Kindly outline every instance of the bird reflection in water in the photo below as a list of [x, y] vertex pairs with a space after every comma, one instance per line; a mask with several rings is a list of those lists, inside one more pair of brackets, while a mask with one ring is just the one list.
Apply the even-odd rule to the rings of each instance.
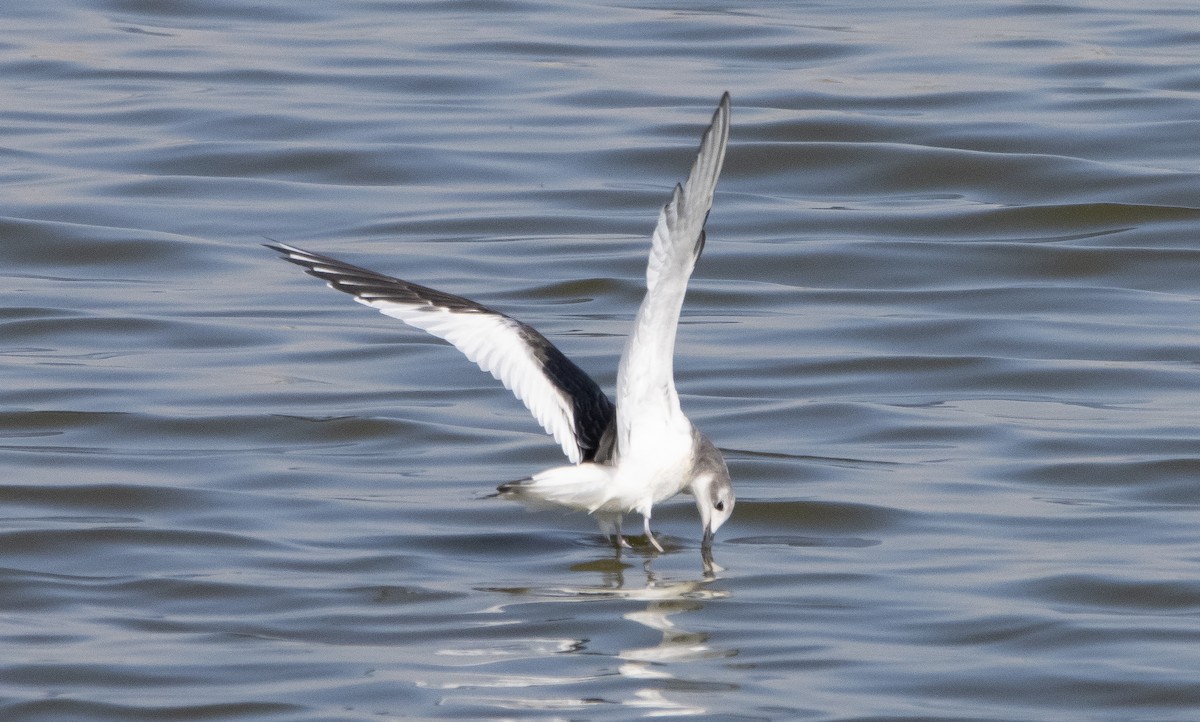
[[[508, 669], [497, 672], [456, 672], [443, 679], [418, 681], [418, 686], [448, 691], [442, 702], [511, 709], [576, 710], [600, 704], [617, 704], [640, 710], [639, 715], [652, 716], [703, 714], [710, 710], [696, 700], [709, 690], [714, 693], [726, 690], [729, 683], [681, 675], [691, 663], [735, 656], [738, 652], [713, 645], [709, 633], [686, 630], [679, 622], [682, 615], [699, 612], [709, 604], [730, 597], [730, 591], [716, 588], [716, 569], [709, 567], [699, 579], [676, 581], [661, 579], [645, 561], [635, 587], [626, 578], [635, 567], [610, 557], [571, 567], [574, 573], [599, 573], [598, 584], [549, 587], [487, 587], [476, 591], [510, 597], [483, 612], [500, 616], [480, 623], [482, 644], [440, 651], [440, 656]], [[611, 627], [613, 636], [624, 640], [632, 630], [619, 626], [626, 621], [658, 632], [658, 643], [611, 652], [603, 651], [604, 637], [565, 636], [560, 638], [545, 635], [546, 628], [561, 627], [574, 620], [582, 627], [595, 627], [597, 609], [565, 618], [559, 605], [566, 604], [614, 604], [612, 620], [601, 619], [601, 627]], [[569, 670], [574, 666], [558, 655], [611, 656], [620, 679], [636, 682], [634, 690], [616, 682], [610, 665], [602, 664], [596, 674], [511, 674], [512, 668]], [[536, 636], [522, 637], [518, 630], [530, 627], [540, 630]], [[644, 607], [622, 612], [628, 601], [644, 602]], [[515, 690], [534, 691], [533, 698]], [[686, 688], [689, 700], [678, 699]], [[568, 694], [555, 694], [552, 690], [568, 690]], [[513, 694], [495, 694], [504, 688]], [[587, 669], [596, 666], [584, 659]], [[540, 659], [547, 664], [528, 664]]]

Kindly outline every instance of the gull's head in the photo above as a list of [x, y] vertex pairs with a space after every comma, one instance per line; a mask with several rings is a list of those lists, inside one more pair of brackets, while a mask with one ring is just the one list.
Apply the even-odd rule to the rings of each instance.
[[719, 450], [705, 437], [697, 433], [697, 456], [692, 470], [691, 491], [695, 499], [703, 527], [703, 547], [710, 547], [716, 532], [732, 514], [736, 500], [727, 466]]

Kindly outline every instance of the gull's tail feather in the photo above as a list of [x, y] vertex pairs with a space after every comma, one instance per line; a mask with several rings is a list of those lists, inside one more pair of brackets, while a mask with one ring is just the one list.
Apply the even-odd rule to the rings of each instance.
[[499, 495], [524, 503], [533, 508], [568, 508], [595, 512], [602, 509], [610, 499], [614, 468], [608, 465], [586, 462], [576, 465], [555, 467], [536, 474], [530, 479], [502, 484], [498, 488]]

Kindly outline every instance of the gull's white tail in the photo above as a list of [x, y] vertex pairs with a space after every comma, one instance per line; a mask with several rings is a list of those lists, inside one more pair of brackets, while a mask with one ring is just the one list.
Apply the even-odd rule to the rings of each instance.
[[577, 465], [555, 467], [535, 474], [531, 479], [504, 484], [497, 489], [504, 496], [524, 503], [534, 508], [551, 507], [563, 507], [586, 510], [590, 513], [600, 510], [611, 501], [612, 482], [615, 470], [612, 466], [587, 462]]

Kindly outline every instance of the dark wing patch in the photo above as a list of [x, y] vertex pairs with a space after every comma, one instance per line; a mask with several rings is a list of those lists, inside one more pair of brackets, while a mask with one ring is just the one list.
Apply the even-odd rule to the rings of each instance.
[[615, 407], [592, 378], [538, 332], [530, 327], [524, 325], [522, 333], [529, 332], [527, 339], [541, 362], [544, 373], [557, 386], [565, 391], [572, 401], [575, 425], [575, 437], [580, 449], [583, 461], [594, 461], [602, 438], [615, 419]]

